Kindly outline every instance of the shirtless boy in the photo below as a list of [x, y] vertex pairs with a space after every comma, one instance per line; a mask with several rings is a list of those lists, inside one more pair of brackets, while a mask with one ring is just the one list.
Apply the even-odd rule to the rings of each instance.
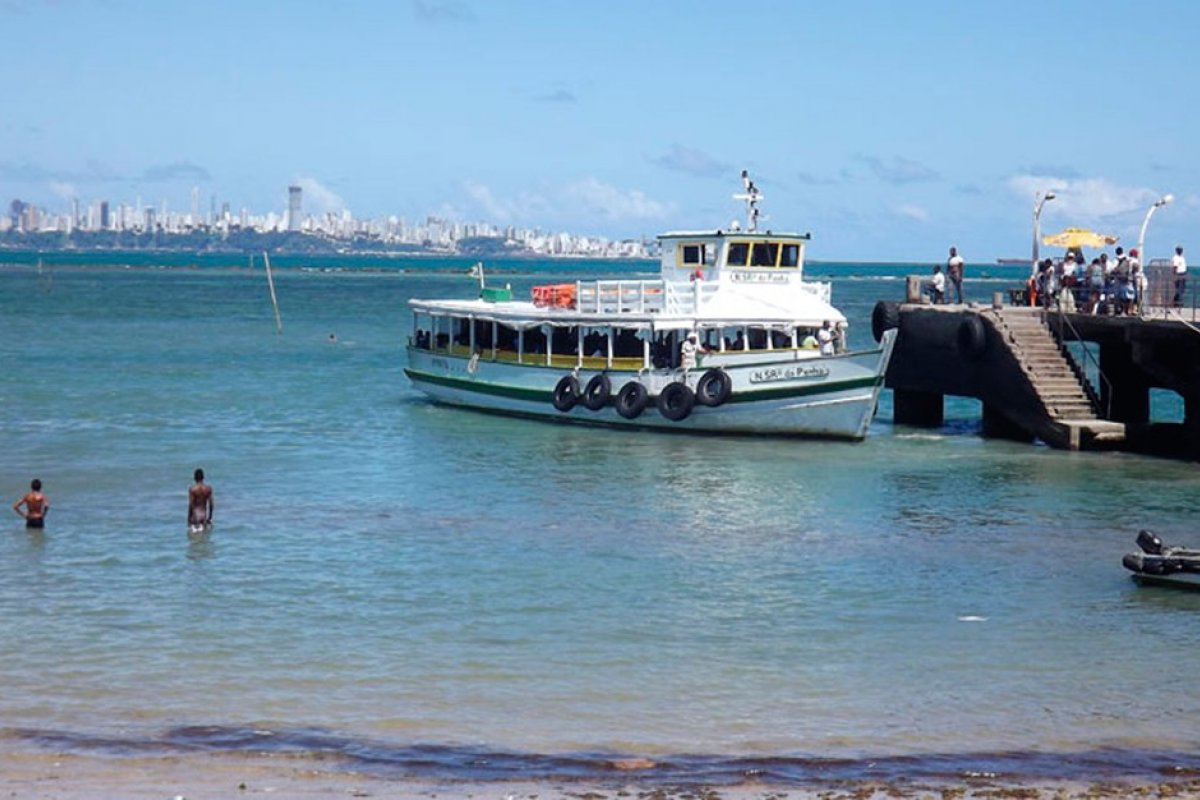
[[[25, 519], [27, 528], [43, 528], [46, 514], [50, 505], [48, 498], [41, 491], [42, 485], [40, 479], [32, 479], [31, 484], [31, 490], [13, 505], [13, 510]], [[24, 511], [20, 510], [22, 505], [26, 506]]]
[[195, 482], [188, 490], [188, 526], [195, 529], [205, 528], [212, 525], [213, 509], [213, 494], [211, 486], [204, 484], [204, 470], [197, 468], [194, 473]]

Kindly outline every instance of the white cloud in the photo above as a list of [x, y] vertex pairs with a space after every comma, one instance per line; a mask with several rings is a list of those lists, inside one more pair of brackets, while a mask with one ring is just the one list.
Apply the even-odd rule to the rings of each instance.
[[1122, 186], [1103, 178], [1077, 178], [1023, 174], [1011, 177], [1006, 183], [1011, 191], [1028, 199], [1032, 203], [1037, 192], [1054, 191], [1057, 197], [1045, 207], [1045, 214], [1067, 219], [1073, 223], [1086, 224], [1111, 221], [1124, 216], [1143, 212], [1162, 195], [1151, 188]]
[[900, 156], [885, 159], [873, 156], [859, 155], [857, 160], [867, 165], [877, 178], [885, 182], [896, 185], [934, 181], [941, 179], [939, 173], [930, 167], [917, 161]]
[[63, 181], [53, 180], [49, 182], [49, 189], [55, 196], [63, 200], [70, 200], [78, 197], [78, 192], [74, 185]]
[[469, 182], [464, 186], [468, 196], [475, 206], [479, 208], [486, 218], [497, 223], [509, 223], [512, 219], [512, 209], [508, 204], [498, 199], [487, 185]]
[[735, 173], [733, 168], [710, 155], [697, 149], [674, 143], [669, 152], [654, 159], [658, 165], [670, 170], [706, 177], [712, 177]]
[[512, 198], [498, 198], [489, 186], [469, 181], [464, 187], [476, 211], [491, 222], [507, 224], [520, 221], [530, 224], [540, 215], [546, 214], [552, 206], [543, 195], [533, 192], [523, 192]]
[[903, 204], [894, 208], [893, 211], [897, 216], [923, 223], [929, 221], [929, 214], [927, 210], [920, 206], [913, 204]]
[[565, 196], [568, 201], [574, 201], [583, 205], [585, 209], [612, 221], [657, 220], [664, 218], [669, 210], [669, 206], [649, 198], [639, 190], [622, 191], [594, 178], [589, 178], [566, 187]]
[[589, 221], [616, 223], [661, 220], [672, 211], [672, 206], [653, 200], [638, 190], [621, 190], [591, 177], [574, 183], [558, 187], [542, 187], [537, 191], [526, 191], [509, 198], [497, 196], [489, 186], [470, 181], [463, 186], [473, 211], [489, 221], [502, 224], [515, 223], [530, 225], [560, 225], [566, 227], [576, 227]]
[[314, 178], [308, 177], [300, 177], [295, 180], [295, 185], [300, 186], [303, 192], [302, 198], [303, 206], [307, 213], [339, 212], [347, 208], [347, 204], [339, 195], [322, 184]]

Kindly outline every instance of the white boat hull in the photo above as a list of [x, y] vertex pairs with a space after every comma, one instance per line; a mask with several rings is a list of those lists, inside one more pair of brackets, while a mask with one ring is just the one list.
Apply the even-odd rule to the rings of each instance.
[[689, 416], [676, 422], [663, 416], [653, 401], [633, 420], [621, 416], [611, 402], [595, 412], [580, 402], [568, 411], [558, 411], [553, 402], [554, 387], [566, 375], [575, 374], [581, 386], [603, 370], [576, 370], [468, 358], [409, 347], [406, 373], [416, 387], [437, 402], [495, 412], [566, 422], [691, 432], [807, 436], [858, 440], [865, 437], [876, 406], [894, 341], [894, 333], [889, 333], [880, 348], [816, 359], [792, 350], [741, 364], [748, 359], [714, 354], [698, 369], [685, 374], [679, 370], [609, 371], [613, 396], [627, 381], [640, 380], [655, 398], [666, 384], [682, 380], [692, 388], [708, 368], [719, 365], [732, 379], [732, 393], [728, 401], [714, 408], [697, 402]]

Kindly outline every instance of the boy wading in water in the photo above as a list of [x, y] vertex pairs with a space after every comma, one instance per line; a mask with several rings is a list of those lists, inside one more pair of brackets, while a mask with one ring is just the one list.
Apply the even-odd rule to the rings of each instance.
[[211, 527], [213, 514], [213, 492], [211, 486], [204, 484], [204, 473], [202, 469], [197, 468], [194, 473], [195, 482], [188, 490], [188, 521], [189, 529], [193, 531], [201, 531]]
[[[46, 514], [50, 505], [48, 498], [41, 491], [42, 485], [40, 480], [35, 478], [31, 482], [31, 490], [13, 505], [14, 511], [23, 517], [27, 528], [43, 528]], [[25, 505], [25, 511], [21, 510], [21, 505]]]

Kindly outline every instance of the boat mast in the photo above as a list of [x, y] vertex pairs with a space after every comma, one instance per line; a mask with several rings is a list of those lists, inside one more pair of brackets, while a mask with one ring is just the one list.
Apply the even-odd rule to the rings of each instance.
[[747, 217], [746, 228], [747, 232], [756, 232], [759, 212], [757, 205], [763, 197], [748, 174], [748, 170], [742, 169], [741, 176], [743, 181], [745, 192], [733, 195], [733, 199], [745, 201], [747, 207], [746, 211]]

